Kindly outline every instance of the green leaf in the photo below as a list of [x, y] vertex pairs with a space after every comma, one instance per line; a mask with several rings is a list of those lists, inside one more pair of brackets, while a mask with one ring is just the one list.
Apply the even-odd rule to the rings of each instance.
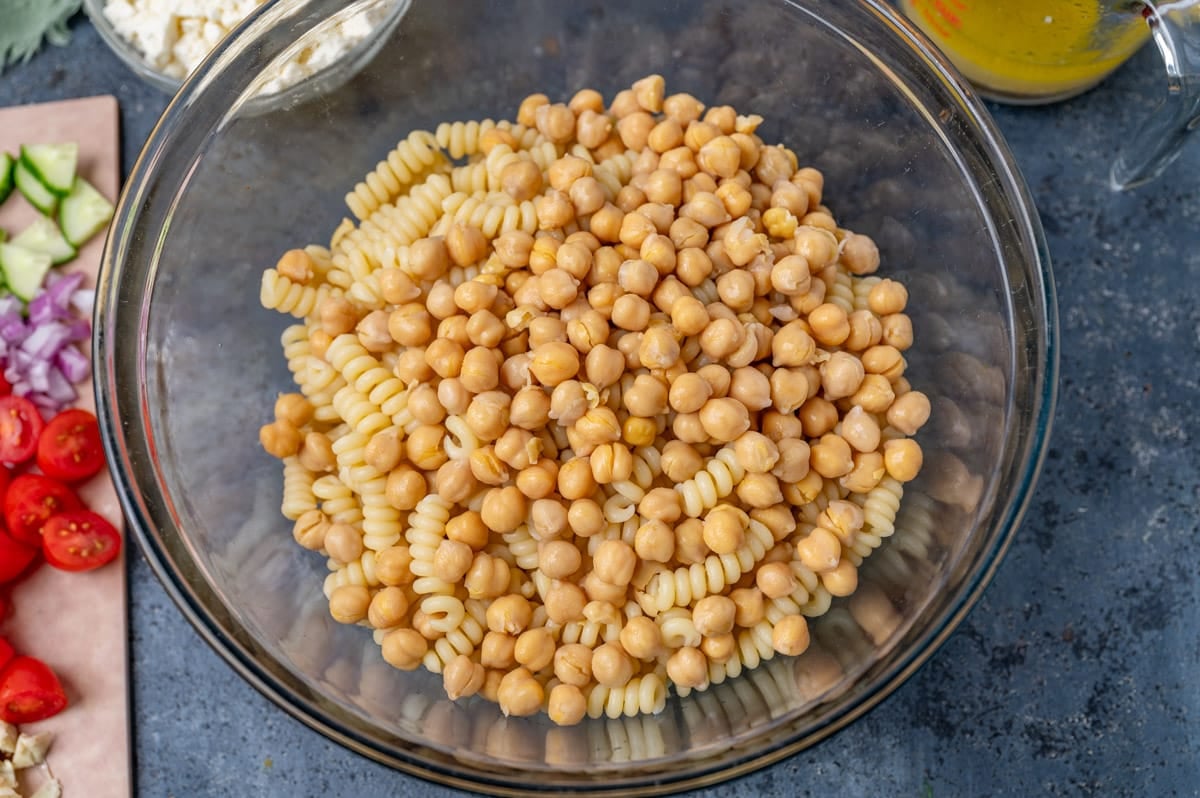
[[0, 75], [6, 66], [26, 61], [41, 47], [43, 40], [58, 46], [66, 45], [70, 36], [68, 21], [81, 8], [81, 0], [3, 0], [3, 23], [0, 27]]

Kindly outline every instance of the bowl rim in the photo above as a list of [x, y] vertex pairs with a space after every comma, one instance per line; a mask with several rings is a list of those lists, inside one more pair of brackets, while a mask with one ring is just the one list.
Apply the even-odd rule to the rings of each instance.
[[[735, 760], [682, 773], [654, 773], [650, 783], [614, 778], [603, 784], [581, 783], [571, 789], [591, 795], [664, 794], [714, 785], [771, 765], [833, 735], [880, 704], [922, 667], [940, 648], [979, 599], [997, 571], [1028, 508], [1048, 450], [1058, 390], [1059, 335], [1057, 304], [1048, 246], [1032, 196], [1000, 132], [977, 93], [927, 38], [884, 0], [854, 0], [905, 43], [952, 96], [997, 171], [994, 177], [1018, 218], [1009, 220], [1029, 247], [1031, 287], [1030, 311], [1038, 315], [1036, 379], [1029, 391], [1033, 404], [1025, 446], [1014, 456], [1016, 480], [1006, 507], [995, 523], [998, 533], [962, 584], [957, 598], [929, 620], [927, 628], [911, 639], [906, 654], [877, 676], [875, 686], [808, 734], [793, 734], [785, 743], [748, 750]], [[259, 663], [243, 643], [221, 626], [172, 566], [170, 556], [156, 533], [131, 470], [119, 466], [129, 463], [125, 435], [115, 403], [114, 337], [110, 332], [123, 265], [120, 256], [127, 246], [144, 191], [157, 169], [161, 147], [211, 73], [220, 70], [228, 39], [183, 85], [157, 123], [137, 159], [119, 199], [115, 220], [105, 247], [97, 291], [93, 344], [97, 408], [107, 460], [131, 529], [156, 577], [197, 632], [243, 679], [284, 711], [329, 739], [361, 755], [411, 775], [456, 788], [509, 796], [537, 795], [545, 791], [499, 779], [469, 778], [405, 752], [386, 751], [337, 722], [321, 707], [303, 702]], [[238, 30], [249, 30], [288, 0], [270, 0], [250, 14]]]

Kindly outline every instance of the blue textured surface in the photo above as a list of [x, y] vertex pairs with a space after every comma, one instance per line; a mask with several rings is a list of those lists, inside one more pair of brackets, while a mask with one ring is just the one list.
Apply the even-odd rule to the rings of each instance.
[[[1061, 394], [1050, 453], [1029, 514], [996, 578], [968, 619], [926, 666], [878, 708], [834, 738], [771, 768], [698, 795], [769, 796], [1199, 795], [1200, 791], [1200, 511], [1200, 448], [1194, 444], [1200, 340], [1200, 141], [1174, 168], [1175, 177], [1122, 196], [1107, 189], [1107, 165], [1120, 138], [1130, 134], [1161, 92], [1154, 53], [1146, 50], [1102, 87], [1076, 100], [1046, 108], [992, 108], [1039, 203], [1054, 262], [1062, 323]], [[462, 796], [390, 771], [334, 745], [279, 711], [234, 674], [188, 626], [141, 559], [130, 557], [136, 779], [140, 796]], [[78, 19], [70, 49], [50, 49], [0, 78], [0, 106], [112, 92], [121, 103], [125, 174], [167, 100], [127, 71], [86, 23]]]

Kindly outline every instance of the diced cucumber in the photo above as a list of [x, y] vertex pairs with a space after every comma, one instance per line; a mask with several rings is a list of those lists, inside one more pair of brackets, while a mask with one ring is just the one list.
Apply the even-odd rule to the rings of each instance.
[[77, 250], [64, 236], [58, 226], [50, 219], [44, 216], [40, 216], [20, 233], [14, 237], [11, 243], [37, 252], [41, 252], [51, 256], [54, 265], [62, 264], [76, 256]]
[[13, 181], [13, 173], [16, 162], [12, 155], [6, 152], [0, 152], [0, 203], [4, 202], [12, 192], [14, 186]]
[[3, 273], [5, 282], [13, 294], [27, 302], [31, 300], [41, 285], [52, 264], [51, 256], [10, 243], [1, 243], [0, 248], [0, 269]]
[[20, 149], [20, 160], [33, 175], [51, 192], [61, 197], [66, 196], [71, 190], [75, 176], [78, 157], [78, 145], [74, 141], [54, 144], [40, 144], [22, 145]]
[[67, 241], [75, 247], [79, 247], [108, 224], [112, 217], [114, 209], [113, 205], [89, 183], [81, 177], [76, 176], [70, 194], [63, 200], [59, 217], [59, 223]]
[[58, 204], [58, 197], [47, 189], [27, 168], [24, 161], [18, 161], [14, 169], [14, 182], [16, 187], [31, 204], [45, 215], [53, 216]]

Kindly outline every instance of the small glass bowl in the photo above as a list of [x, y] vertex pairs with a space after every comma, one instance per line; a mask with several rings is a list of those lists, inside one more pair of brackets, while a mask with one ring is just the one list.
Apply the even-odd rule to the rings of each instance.
[[[271, 65], [260, 73], [259, 85], [264, 85], [272, 73], [278, 73], [284, 64], [319, 40], [338, 24], [362, 11], [378, 18], [374, 29], [340, 55], [336, 60], [290, 84], [268, 93], [260, 89], [255, 97], [247, 103], [246, 113], [258, 113], [308, 99], [341, 86], [370, 60], [387, 39], [409, 7], [410, 0], [355, 0], [324, 19], [316, 26], [307, 26], [304, 34], [276, 56]], [[108, 0], [84, 0], [85, 11], [107, 46], [138, 76], [152, 85], [170, 94], [176, 94], [185, 80], [167, 75], [148, 64], [137, 49], [127, 40], [121, 36], [103, 11]], [[285, 10], [279, 19], [294, 18], [303, 6], [290, 0], [282, 0]], [[233, 37], [260, 11], [261, 7], [231, 30], [229, 37]], [[290, 14], [286, 9], [292, 3]]]
[[[97, 411], [107, 452], [132, 533], [160, 580], [204, 638], [247, 680], [291, 714], [343, 745], [408, 773], [490, 794], [651, 794], [711, 784], [779, 760], [841, 729], [882, 700], [933, 654], [984, 591], [1017, 529], [1045, 454], [1056, 391], [1058, 329], [1052, 278], [1038, 217], [1022, 178], [984, 106], [942, 57], [882, 0], [676, 0], [667, 4], [629, 0], [416, 0], [370, 62], [335, 91], [265, 113], [247, 113], [255, 85], [273, 60], [344, 5], [341, 0], [283, 0], [265, 6], [191, 76], [149, 138], [124, 191], [107, 245], [97, 293], [94, 353]], [[439, 676], [389, 667], [367, 630], [334, 622], [321, 589], [326, 563], [297, 545], [281, 510], [281, 463], [265, 454], [256, 437], [280, 391], [293, 390], [279, 337], [294, 320], [260, 307], [262, 271], [292, 247], [324, 242], [347, 213], [343, 197], [407, 133], [452, 120], [513, 117], [522, 98], [537, 91], [559, 99], [590, 86], [609, 98], [646, 73], [664, 74], [668, 88], [764, 117], [763, 140], [784, 142], [825, 176], [825, 194], [840, 224], [877, 240], [886, 274], [906, 283], [917, 344], [906, 352], [908, 378], [932, 398], [934, 417], [919, 435], [927, 467], [906, 489], [895, 532], [862, 565], [858, 592], [811, 622], [812, 646], [801, 658], [778, 657], [702, 692], [670, 699], [661, 715], [589, 719], [574, 727], [556, 728], [543, 717], [509, 718], [483, 699], [446, 700]]]

